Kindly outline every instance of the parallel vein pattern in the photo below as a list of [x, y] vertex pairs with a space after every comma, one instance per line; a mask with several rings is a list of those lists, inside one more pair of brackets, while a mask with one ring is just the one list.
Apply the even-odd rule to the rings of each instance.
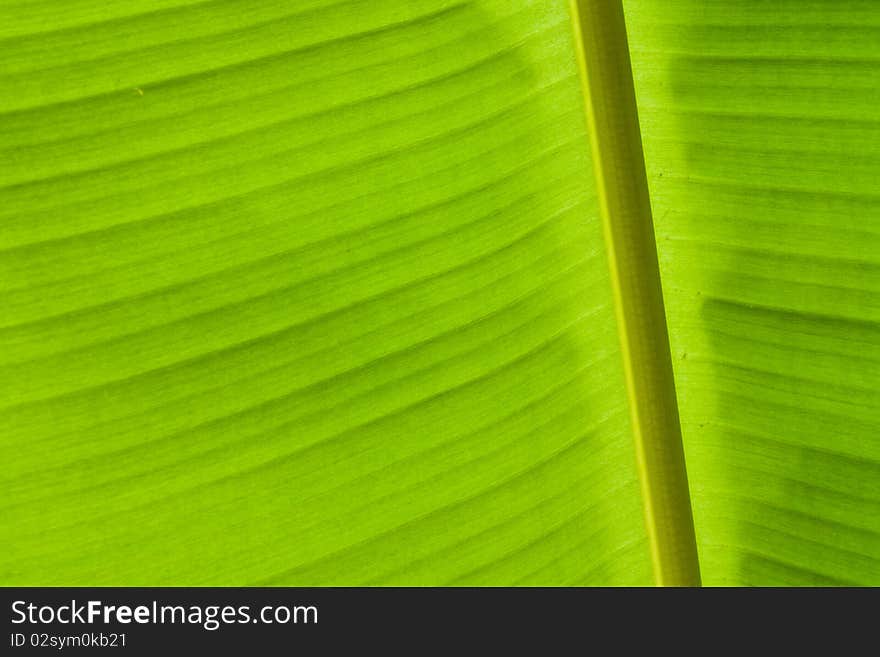
[[880, 186], [880, 11], [871, 0], [700, 1], [627, 0], [626, 7], [665, 290], [704, 581], [710, 584], [880, 584]]
[[647, 583], [650, 576], [607, 278], [565, 2], [307, 0], [13, 1], [0, 6], [0, 462], [0, 584], [121, 585]]

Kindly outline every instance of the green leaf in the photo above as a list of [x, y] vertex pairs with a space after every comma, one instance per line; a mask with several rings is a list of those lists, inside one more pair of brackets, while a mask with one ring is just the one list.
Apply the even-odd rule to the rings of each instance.
[[570, 24], [566, 3], [487, 1], [211, 2], [4, 2], [0, 12], [0, 189], [2, 317], [0, 332], [0, 508], [0, 583], [33, 585], [460, 584], [649, 583], [650, 568]]
[[[640, 486], [620, 344], [635, 328], [616, 323], [568, 0], [7, 0], [0, 4], [0, 558], [0, 585], [649, 584], [656, 569], [644, 524]], [[702, 576], [706, 584], [880, 584], [880, 84], [880, 13], [874, 0], [624, 0]]]
[[880, 237], [880, 77], [880, 14], [877, 3], [861, 0], [791, 0], [775, 1], [627, 0], [626, 6], [657, 234], [703, 578], [707, 584], [771, 585], [880, 584]]

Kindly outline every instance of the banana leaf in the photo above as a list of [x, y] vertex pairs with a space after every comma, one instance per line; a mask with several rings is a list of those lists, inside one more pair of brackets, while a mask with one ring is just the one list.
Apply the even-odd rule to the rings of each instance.
[[657, 237], [703, 581], [709, 584], [768, 585], [880, 584], [880, 196], [880, 5], [864, 1], [778, 0], [773, 1], [627, 0], [625, 5]]
[[[0, 500], [0, 585], [643, 585], [652, 583], [652, 562], [621, 351], [569, 5], [565, 0], [67, 0], [8, 0], [0, 5]], [[710, 584], [880, 584], [880, 249], [879, 13], [870, 2], [626, 0], [625, 7], [703, 582]]]

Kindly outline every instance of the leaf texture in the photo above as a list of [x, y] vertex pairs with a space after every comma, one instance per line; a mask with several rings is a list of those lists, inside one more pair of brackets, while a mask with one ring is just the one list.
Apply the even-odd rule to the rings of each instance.
[[9, 0], [0, 5], [0, 345], [0, 584], [13, 585], [637, 584], [651, 582], [649, 563], [567, 8], [564, 2], [415, 0], [200, 0]]
[[625, 0], [655, 220], [704, 582], [708, 584], [774, 585], [880, 584], [880, 179], [880, 13], [870, 0], [697, 1]]
[[[646, 584], [652, 581], [567, 4], [537, 0], [66, 0], [8, 0], [0, 5], [0, 476], [0, 585]], [[880, 17], [872, 0], [625, 1], [703, 577], [706, 584], [880, 584], [880, 224], [877, 183], [880, 178]]]

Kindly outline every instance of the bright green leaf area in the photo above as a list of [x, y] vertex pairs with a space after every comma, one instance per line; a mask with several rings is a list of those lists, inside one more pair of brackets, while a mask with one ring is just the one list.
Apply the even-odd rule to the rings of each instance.
[[362, 0], [161, 0], [6, 0], [0, 7], [0, 538], [0, 583], [10, 585], [648, 584], [651, 576], [618, 347], [567, 2], [528, 1]]
[[[0, 11], [0, 585], [649, 584], [653, 581], [567, 0], [6, 0]], [[880, 584], [880, 13], [876, 0], [624, 0], [659, 251], [703, 579], [706, 584]]]
[[754, 585], [880, 584], [880, 5], [872, 0], [625, 0], [631, 49], [651, 191], [704, 583]]

